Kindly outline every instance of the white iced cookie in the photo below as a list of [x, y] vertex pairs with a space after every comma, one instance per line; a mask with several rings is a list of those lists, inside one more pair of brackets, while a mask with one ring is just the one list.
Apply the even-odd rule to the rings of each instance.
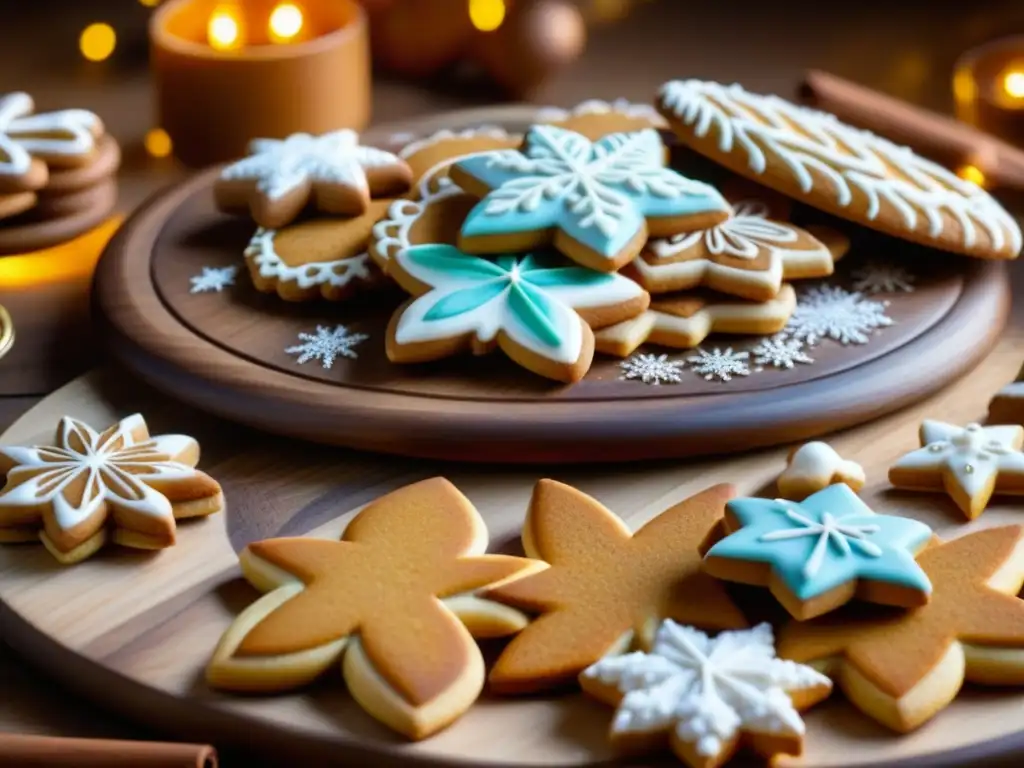
[[844, 459], [828, 444], [819, 440], [802, 445], [791, 451], [787, 460], [787, 466], [777, 480], [779, 497], [798, 502], [832, 484], [842, 483], [847, 485], [855, 492], [861, 491], [866, 482], [865, 473], [861, 465], [853, 461]]

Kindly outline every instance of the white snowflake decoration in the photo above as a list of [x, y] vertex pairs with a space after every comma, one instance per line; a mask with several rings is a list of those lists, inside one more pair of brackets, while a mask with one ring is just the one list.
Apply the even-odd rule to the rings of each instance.
[[221, 292], [225, 288], [233, 285], [238, 271], [238, 266], [216, 267], [203, 267], [201, 274], [194, 276], [190, 278], [191, 287], [190, 293], [194, 294], [208, 292]]
[[763, 340], [750, 350], [754, 365], [760, 370], [767, 366], [780, 369], [791, 369], [797, 364], [810, 364], [815, 361], [805, 352], [805, 346], [803, 342], [797, 339], [791, 339], [781, 335], [777, 335]]
[[865, 294], [890, 293], [909, 293], [914, 291], [915, 276], [906, 269], [899, 265], [887, 262], [871, 262], [851, 272], [853, 281], [852, 286], [854, 290]]
[[688, 358], [688, 361], [695, 372], [709, 381], [716, 379], [725, 382], [731, 381], [733, 376], [748, 376], [750, 372], [748, 365], [749, 353], [744, 351], [735, 353], [731, 347], [724, 350], [716, 348], [710, 352], [698, 348], [696, 356]]
[[667, 354], [656, 355], [652, 354], [638, 354], [622, 362], [619, 366], [623, 372], [621, 379], [626, 380], [638, 380], [645, 384], [657, 386], [663, 383], [673, 384], [682, 382], [681, 375], [685, 366], [685, 361], [669, 361]]
[[838, 286], [823, 285], [810, 288], [800, 295], [796, 309], [782, 333], [788, 338], [798, 340], [813, 346], [826, 337], [845, 345], [867, 343], [871, 332], [893, 324], [893, 320], [886, 314], [886, 303], [868, 300], [860, 292], [851, 292]]
[[805, 733], [805, 724], [790, 699], [789, 692], [813, 690], [826, 694], [831, 688], [830, 680], [809, 666], [776, 658], [772, 628], [765, 622], [749, 630], [723, 632], [713, 639], [699, 630], [667, 620], [660, 625], [651, 653], [636, 652], [603, 658], [584, 671], [582, 676], [616, 688], [623, 696], [612, 721], [612, 735], [671, 733], [680, 741], [693, 746], [698, 755], [713, 761], [730, 748], [741, 731], [799, 737]]
[[315, 334], [300, 332], [297, 337], [301, 343], [283, 350], [289, 355], [298, 355], [296, 362], [301, 365], [313, 360], [320, 361], [324, 369], [331, 369], [338, 356], [355, 359], [359, 356], [353, 348], [370, 337], [360, 333], [350, 333], [344, 325], [339, 325], [332, 329], [318, 325]]

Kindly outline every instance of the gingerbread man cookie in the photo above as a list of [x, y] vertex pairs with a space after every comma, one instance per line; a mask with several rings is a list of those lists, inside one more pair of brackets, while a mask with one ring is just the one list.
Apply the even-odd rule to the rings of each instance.
[[929, 720], [952, 701], [966, 681], [995, 685], [1024, 685], [1024, 601], [1016, 597], [1024, 581], [1024, 527], [1010, 526], [979, 531], [925, 550], [917, 561], [933, 585], [933, 596], [927, 605], [901, 613], [887, 612], [875, 614], [845, 610], [807, 622], [790, 622], [780, 633], [779, 656], [804, 663], [813, 663], [835, 679], [853, 704], [879, 722], [898, 732], [909, 732]]
[[257, 224], [268, 229], [280, 228], [290, 223], [308, 206], [313, 205], [324, 214], [359, 215], [367, 211], [372, 197], [394, 196], [407, 190], [412, 180], [411, 171], [406, 163], [392, 153], [359, 145], [359, 136], [354, 132], [346, 129], [318, 136], [296, 134], [284, 139], [255, 139], [250, 146], [250, 156], [225, 167], [215, 185], [214, 194], [218, 208], [229, 213], [250, 213]]
[[739, 629], [748, 624], [721, 584], [700, 570], [701, 549], [716, 538], [726, 501], [734, 495], [733, 487], [719, 484], [670, 508], [633, 533], [612, 512], [582, 492], [551, 480], [541, 480], [535, 487], [523, 531], [525, 553], [549, 564], [545, 569], [487, 590], [483, 596], [539, 616], [505, 648], [488, 677], [491, 688], [500, 693], [529, 693], [558, 687], [574, 681], [579, 673], [608, 654], [624, 651], [633, 646], [650, 647], [658, 625], [665, 617], [706, 629]]
[[832, 115], [792, 104], [778, 97], [749, 93], [740, 86], [693, 80], [667, 82], [660, 90], [658, 108], [684, 143], [734, 172], [825, 211], [888, 234], [936, 248], [981, 258], [1014, 259], [1023, 247], [1019, 225], [987, 192], [935, 163], [874, 134], [845, 125]]
[[926, 420], [920, 427], [920, 440], [922, 447], [903, 456], [889, 469], [889, 480], [897, 488], [926, 491], [945, 491], [970, 520], [982, 514], [993, 494], [1024, 495], [1024, 426], [985, 426], [970, 424], [963, 428], [937, 421]]
[[864, 601], [905, 607], [926, 604], [932, 587], [914, 558], [932, 539], [931, 529], [919, 521], [874, 513], [848, 486], [839, 483], [816, 493], [801, 502], [748, 498], [729, 501], [724, 522], [731, 533], [708, 550], [703, 569], [717, 578], [767, 587], [792, 616], [804, 620], [829, 612], [856, 597]]
[[447, 479], [435, 478], [404, 487], [366, 506], [348, 525], [340, 541], [308, 538], [278, 538], [249, 544], [239, 556], [244, 575], [255, 587], [267, 593], [240, 614], [222, 638], [207, 669], [207, 680], [213, 687], [244, 692], [272, 692], [290, 690], [309, 683], [329, 669], [340, 667], [350, 693], [368, 713], [411, 739], [423, 739], [452, 723], [477, 699], [485, 681], [484, 661], [473, 637], [494, 637], [517, 632], [527, 623], [524, 615], [475, 596], [481, 588], [538, 568], [538, 564], [519, 557], [484, 554], [489, 539], [485, 523], [472, 505]]
[[648, 310], [635, 317], [594, 333], [596, 348], [600, 352], [625, 358], [645, 342], [673, 348], [689, 349], [698, 346], [712, 333], [767, 335], [782, 331], [797, 306], [795, 290], [788, 284], [783, 286], [774, 299], [762, 303], [746, 301], [708, 291], [695, 291], [653, 296]]
[[6, 474], [6, 483], [0, 491], [0, 540], [12, 542], [40, 539], [61, 564], [75, 563], [92, 555], [109, 539], [123, 546], [142, 549], [159, 549], [175, 544], [176, 519], [208, 515], [223, 510], [224, 500], [219, 483], [195, 468], [199, 458], [199, 446], [193, 438], [181, 435], [151, 436], [142, 416], [136, 413], [101, 433], [68, 416], [61, 420], [53, 446], [0, 448], [0, 470]]
[[843, 483], [858, 493], [866, 483], [865, 473], [861, 465], [853, 461], [843, 459], [829, 444], [819, 441], [814, 441], [802, 445], [792, 450], [787, 459], [787, 466], [777, 480], [778, 491], [781, 498], [800, 502], [808, 496], [824, 489], [832, 484]]
[[692, 768], [713, 768], [726, 764], [740, 748], [746, 747], [770, 760], [778, 754], [801, 755], [805, 726], [798, 712], [827, 697], [833, 688], [829, 678], [808, 666], [776, 658], [772, 628], [765, 623], [748, 630], [726, 631], [713, 638], [698, 630], [667, 619], [660, 625], [651, 651], [608, 656], [584, 670], [579, 678], [583, 690], [596, 698], [617, 707], [609, 734], [612, 744], [621, 752], [646, 751], [652, 746], [668, 745], [681, 761]]
[[535, 125], [528, 131], [521, 150], [500, 150], [460, 161], [451, 166], [450, 176], [462, 189], [481, 199], [462, 224], [459, 246], [470, 253], [508, 253], [551, 245], [579, 263], [598, 271], [613, 272], [636, 258], [649, 237], [669, 236], [688, 229], [707, 227], [727, 219], [731, 208], [712, 186], [688, 178], [666, 167], [666, 149], [656, 130], [610, 134], [594, 142], [579, 133], [549, 125]]

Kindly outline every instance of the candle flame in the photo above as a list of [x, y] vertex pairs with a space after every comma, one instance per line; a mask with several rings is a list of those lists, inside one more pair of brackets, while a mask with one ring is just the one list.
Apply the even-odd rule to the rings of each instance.
[[287, 43], [294, 39], [301, 31], [304, 25], [304, 17], [301, 9], [293, 3], [281, 3], [275, 7], [269, 18], [269, 38], [276, 43]]
[[1004, 91], [1011, 97], [1017, 99], [1024, 98], [1024, 71], [1019, 69], [1015, 69], [1004, 73], [1002, 80], [1002, 86]]
[[208, 22], [207, 31], [208, 41], [211, 47], [219, 51], [231, 50], [241, 46], [241, 33], [239, 16], [235, 9], [228, 6], [216, 8]]

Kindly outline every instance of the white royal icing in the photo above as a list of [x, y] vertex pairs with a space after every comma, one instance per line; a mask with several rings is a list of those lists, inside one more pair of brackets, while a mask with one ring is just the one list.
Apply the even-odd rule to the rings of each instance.
[[765, 623], [748, 630], [723, 632], [713, 639], [699, 630], [667, 620], [660, 625], [651, 653], [636, 652], [603, 658], [584, 671], [583, 676], [617, 688], [623, 696], [612, 721], [612, 734], [621, 735], [673, 732], [677, 739], [693, 746], [698, 755], [714, 761], [741, 731], [799, 737], [805, 733], [805, 726], [788, 693], [809, 689], [831, 689], [830, 679], [808, 666], [776, 658], [771, 626]]
[[294, 283], [303, 289], [324, 285], [341, 288], [358, 279], [369, 280], [371, 276], [369, 268], [369, 255], [366, 251], [347, 257], [329, 261], [310, 263], [292, 266], [283, 261], [276, 252], [274, 242], [278, 231], [259, 228], [254, 235], [245, 251], [246, 258], [257, 267], [260, 276], [267, 279], [276, 279], [283, 283]]
[[339, 185], [369, 193], [365, 170], [403, 163], [396, 155], [376, 148], [360, 146], [358, 133], [345, 129], [318, 136], [300, 133], [282, 140], [272, 139], [255, 139], [250, 144], [250, 156], [227, 166], [221, 173], [222, 180], [255, 180], [259, 190], [272, 200], [281, 198], [308, 182], [316, 182]]
[[651, 104], [635, 103], [623, 98], [618, 98], [611, 102], [595, 99], [587, 100], [570, 109], [553, 106], [543, 107], [536, 111], [534, 121], [538, 123], [552, 123], [564, 121], [576, 117], [592, 115], [620, 114], [629, 118], [650, 120], [654, 124], [660, 126], [665, 124], [664, 119]]
[[94, 113], [78, 109], [64, 110], [33, 115], [34, 103], [29, 94], [18, 92], [0, 96], [0, 175], [19, 176], [29, 171], [33, 155], [70, 157], [87, 155], [94, 151], [96, 146], [95, 134], [101, 124], [99, 119]]
[[853, 483], [860, 487], [867, 481], [863, 468], [856, 462], [844, 459], [827, 443], [819, 441], [805, 443], [794, 453], [787, 467], [780, 476], [779, 481], [781, 485], [790, 482], [812, 483], [818, 491], [832, 483], [835, 478], [840, 482]]
[[761, 175], [771, 166], [785, 165], [804, 194], [815, 188], [815, 173], [829, 180], [829, 191], [838, 206], [850, 206], [857, 191], [868, 200], [867, 219], [876, 220], [885, 204], [898, 212], [908, 230], [917, 232], [923, 224], [929, 237], [938, 241], [946, 230], [948, 217], [955, 220], [965, 248], [977, 245], [979, 227], [984, 230], [995, 250], [1021, 251], [1022, 235], [1017, 223], [988, 193], [929, 160], [874, 134], [845, 125], [832, 115], [792, 104], [782, 98], [749, 93], [737, 84], [727, 86], [707, 81], [689, 80], [668, 82], [661, 88], [661, 103], [699, 137], [707, 136], [713, 127], [718, 133], [718, 149], [723, 152], [743, 151], [750, 171]]
[[[0, 507], [29, 509], [52, 505], [54, 521], [63, 530], [69, 530], [92, 517], [106, 502], [150, 516], [173, 520], [173, 508], [168, 498], [153, 488], [164, 482], [186, 480], [196, 476], [197, 469], [173, 459], [194, 448], [194, 439], [181, 435], [156, 436], [137, 442], [132, 433], [146, 428], [140, 415], [121, 420], [113, 432], [105, 437], [80, 421], [65, 416], [60, 423], [56, 445], [30, 448], [10, 447], [0, 449], [15, 465], [8, 476], [9, 490], [0, 495]], [[81, 493], [70, 493], [70, 487], [77, 482], [83, 483]]]
[[985, 491], [1000, 473], [1024, 474], [1024, 454], [1020, 450], [1024, 437], [1024, 429], [1020, 426], [982, 426], [972, 423], [963, 428], [938, 421], [925, 421], [922, 426], [922, 447], [905, 455], [896, 462], [894, 469], [949, 472], [965, 493], [973, 499]]

